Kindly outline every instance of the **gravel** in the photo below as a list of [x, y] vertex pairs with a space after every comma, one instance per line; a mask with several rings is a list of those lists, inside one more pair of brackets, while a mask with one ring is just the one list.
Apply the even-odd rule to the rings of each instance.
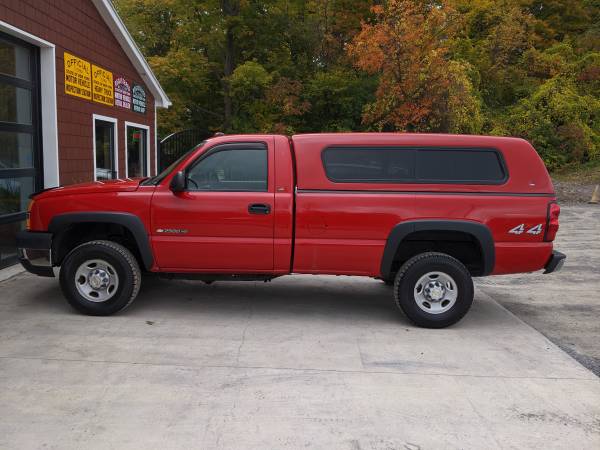
[[555, 190], [559, 203], [563, 205], [568, 205], [587, 204], [590, 200], [595, 187], [595, 184], [587, 184], [571, 181], [563, 181], [553, 180]]

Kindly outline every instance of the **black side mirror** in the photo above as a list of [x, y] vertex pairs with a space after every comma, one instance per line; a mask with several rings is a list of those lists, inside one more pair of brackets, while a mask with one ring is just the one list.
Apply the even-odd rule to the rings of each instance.
[[185, 191], [186, 186], [185, 185], [185, 175], [183, 171], [178, 171], [173, 177], [170, 183], [170, 189], [172, 192], [177, 193]]

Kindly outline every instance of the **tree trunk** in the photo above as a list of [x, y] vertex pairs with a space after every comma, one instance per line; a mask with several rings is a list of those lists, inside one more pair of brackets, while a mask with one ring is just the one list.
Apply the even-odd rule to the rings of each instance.
[[221, 7], [224, 15], [226, 36], [224, 62], [224, 76], [223, 80], [224, 100], [224, 120], [223, 127], [225, 132], [230, 131], [232, 124], [232, 118], [233, 110], [229, 79], [236, 67], [235, 60], [234, 22], [231, 19], [239, 14], [239, 0], [221, 0]]

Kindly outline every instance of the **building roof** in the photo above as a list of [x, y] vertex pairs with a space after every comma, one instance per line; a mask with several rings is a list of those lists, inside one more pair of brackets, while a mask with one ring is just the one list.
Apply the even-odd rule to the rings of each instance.
[[172, 103], [158, 81], [143, 55], [116, 11], [110, 0], [91, 0], [128, 57], [144, 81], [154, 98], [156, 107], [168, 108]]

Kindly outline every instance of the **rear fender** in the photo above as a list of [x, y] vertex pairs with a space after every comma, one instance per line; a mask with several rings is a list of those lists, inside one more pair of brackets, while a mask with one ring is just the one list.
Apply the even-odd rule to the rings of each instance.
[[493, 271], [495, 263], [495, 250], [493, 237], [491, 232], [487, 226], [478, 222], [451, 220], [415, 220], [401, 223], [396, 225], [389, 234], [384, 251], [381, 264], [381, 278], [388, 279], [392, 276], [392, 267], [395, 255], [402, 241], [411, 233], [421, 231], [459, 231], [472, 235], [479, 244], [483, 259], [483, 271], [482, 275], [489, 275]]

